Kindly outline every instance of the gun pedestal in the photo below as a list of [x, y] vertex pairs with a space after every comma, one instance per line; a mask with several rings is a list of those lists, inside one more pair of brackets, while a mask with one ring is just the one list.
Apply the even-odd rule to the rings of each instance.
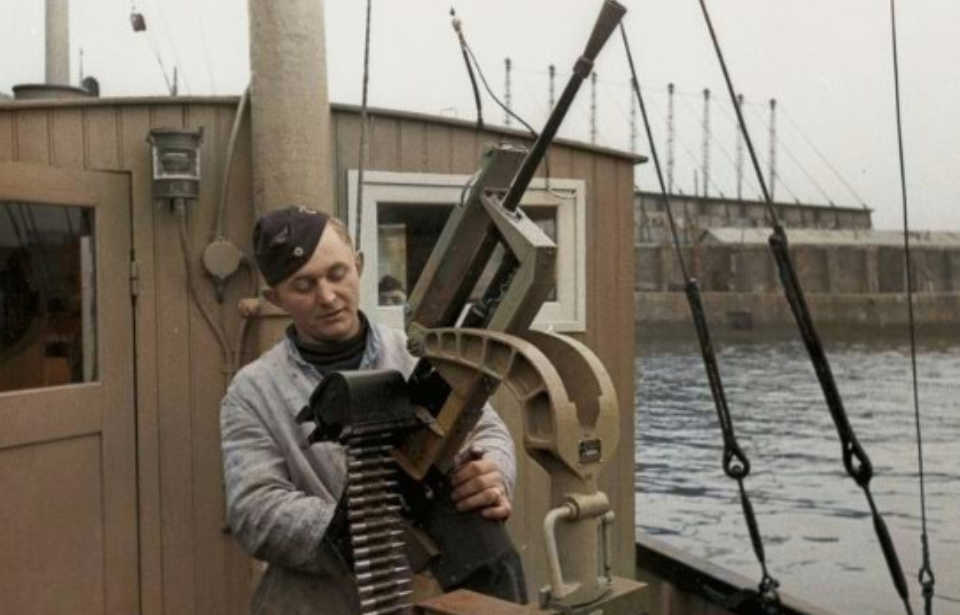
[[[486, 330], [452, 328], [431, 330], [424, 335], [422, 354], [450, 387], [453, 399], [470, 395], [480, 379], [491, 389], [504, 385], [520, 404], [524, 430], [523, 441], [527, 454], [550, 474], [551, 507], [542, 524], [550, 583], [540, 591], [541, 608], [562, 613], [591, 613], [601, 603], [630, 605], [630, 613], [638, 613], [637, 593], [642, 584], [612, 577], [610, 530], [613, 518], [607, 497], [598, 487], [599, 472], [616, 450], [618, 430], [618, 404], [612, 381], [599, 359], [585, 345], [566, 337], [535, 331], [512, 335]], [[604, 607], [604, 614], [620, 612]]]

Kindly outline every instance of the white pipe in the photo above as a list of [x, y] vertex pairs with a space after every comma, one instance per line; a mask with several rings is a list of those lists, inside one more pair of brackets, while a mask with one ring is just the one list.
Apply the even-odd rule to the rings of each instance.
[[603, 571], [604, 576], [608, 582], [613, 583], [612, 570], [612, 552], [613, 548], [611, 527], [615, 520], [615, 512], [609, 511], [602, 516], [601, 521], [602, 547], [603, 551], [602, 555]]
[[46, 85], [70, 85], [70, 42], [69, 13], [69, 0], [46, 0], [45, 7], [45, 63]]
[[556, 523], [560, 520], [570, 521], [575, 517], [575, 511], [572, 505], [566, 504], [550, 510], [546, 515], [543, 522], [543, 533], [553, 598], [564, 596], [564, 584], [556, 538]]

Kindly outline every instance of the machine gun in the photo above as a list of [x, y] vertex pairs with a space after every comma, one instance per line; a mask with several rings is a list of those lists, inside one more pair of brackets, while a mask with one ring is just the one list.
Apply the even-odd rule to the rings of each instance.
[[[420, 359], [407, 383], [409, 412], [402, 417], [391, 415], [390, 425], [402, 425], [403, 436], [383, 436], [383, 441], [396, 442], [390, 457], [414, 480], [426, 480], [447, 470], [481, 415], [486, 402], [501, 384], [513, 393], [522, 407], [525, 451], [550, 474], [552, 508], [542, 524], [550, 574], [550, 586], [541, 591], [540, 606], [568, 613], [594, 612], [600, 605], [607, 614], [636, 611], [635, 596], [640, 585], [611, 575], [609, 528], [614, 519], [606, 495], [597, 489], [598, 472], [615, 451], [618, 433], [616, 390], [602, 364], [587, 347], [569, 338], [528, 329], [553, 287], [556, 246], [518, 206], [583, 81], [588, 77], [596, 57], [626, 11], [614, 0], [606, 0], [585, 50], [574, 65], [573, 74], [542, 132], [530, 150], [514, 145], [488, 146], [464, 202], [455, 207], [410, 297], [405, 317], [410, 351]], [[324, 392], [319, 389], [301, 418], [318, 422], [317, 435], [369, 447], [377, 422], [356, 417], [335, 425], [323, 414]], [[462, 612], [445, 608], [442, 598], [420, 605], [428, 612]], [[488, 282], [478, 290], [495, 254], [503, 254]], [[342, 407], [344, 399], [371, 397], [342, 391], [336, 398]], [[490, 612], [478, 597], [477, 612]], [[468, 299], [480, 289], [480, 300], [470, 304]], [[598, 527], [605, 540], [597, 545]]]

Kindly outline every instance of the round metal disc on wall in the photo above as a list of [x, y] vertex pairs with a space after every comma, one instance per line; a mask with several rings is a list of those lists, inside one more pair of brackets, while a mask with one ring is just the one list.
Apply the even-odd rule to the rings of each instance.
[[214, 277], [225, 279], [233, 275], [239, 268], [243, 259], [243, 254], [233, 243], [225, 239], [215, 239], [203, 251], [202, 261], [207, 272]]

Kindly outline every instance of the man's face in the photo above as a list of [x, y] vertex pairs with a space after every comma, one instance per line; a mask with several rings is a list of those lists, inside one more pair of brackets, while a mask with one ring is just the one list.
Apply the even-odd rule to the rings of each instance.
[[315, 250], [309, 261], [294, 274], [265, 293], [266, 298], [289, 313], [301, 340], [314, 343], [344, 341], [358, 334], [361, 326], [359, 315], [360, 279], [363, 264], [362, 257], [349, 246], [335, 229], [328, 225], [323, 232]]

